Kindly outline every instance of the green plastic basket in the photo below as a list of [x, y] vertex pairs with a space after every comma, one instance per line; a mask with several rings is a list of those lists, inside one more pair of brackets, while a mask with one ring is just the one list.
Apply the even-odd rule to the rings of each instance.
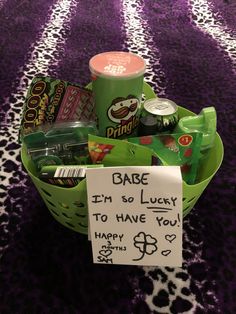
[[[82, 180], [78, 185], [72, 188], [65, 188], [52, 185], [44, 182], [36, 177], [33, 163], [28, 156], [24, 145], [21, 150], [21, 156], [23, 164], [28, 173], [50, 212], [57, 221], [67, 227], [77, 232], [87, 234], [88, 230], [88, 217], [87, 202], [86, 179]], [[211, 180], [218, 170], [222, 162], [224, 151], [222, 140], [217, 132], [213, 148], [210, 150], [208, 158], [204, 163], [204, 164], [199, 170], [199, 182], [193, 185], [189, 185], [183, 182], [183, 216], [185, 217], [191, 210]], [[145, 83], [144, 88], [144, 92], [146, 99], [156, 97], [149, 85]], [[182, 107], [179, 107], [179, 113], [180, 117], [188, 115], [194, 115], [194, 113]]]

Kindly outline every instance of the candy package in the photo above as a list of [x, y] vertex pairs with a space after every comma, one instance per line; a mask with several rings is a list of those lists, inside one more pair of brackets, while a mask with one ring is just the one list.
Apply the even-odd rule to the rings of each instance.
[[136, 144], [143, 145], [152, 149], [162, 160], [164, 165], [175, 165], [180, 166], [183, 180], [188, 184], [194, 184], [196, 179], [199, 161], [202, 136], [202, 132], [191, 132], [193, 133], [158, 134], [158, 135], [138, 137], [134, 138], [128, 138], [127, 140], [132, 143]]
[[48, 77], [35, 77], [32, 81], [27, 93], [23, 109], [20, 132], [20, 137], [32, 131], [32, 129], [45, 123], [49, 123], [75, 121], [95, 121], [95, 109], [92, 91], [82, 87], [76, 84], [61, 80]]
[[140, 145], [123, 140], [112, 139], [108, 138], [95, 136], [90, 134], [88, 144], [89, 152], [91, 159], [94, 164], [98, 164], [101, 163], [105, 166], [113, 167], [114, 166], [143, 166], [158, 165], [162, 165], [162, 161], [158, 156], [151, 148]]
[[27, 149], [28, 154], [34, 163], [37, 170], [40, 170], [43, 166], [50, 165], [90, 164], [90, 159], [88, 151], [88, 134], [97, 134], [97, 129], [94, 122], [67, 122], [65, 123], [55, 123], [51, 125], [47, 124], [37, 127], [30, 133], [21, 138]]

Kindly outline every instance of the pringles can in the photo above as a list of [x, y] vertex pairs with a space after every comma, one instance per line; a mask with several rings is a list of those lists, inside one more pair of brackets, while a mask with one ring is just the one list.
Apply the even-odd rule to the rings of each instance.
[[137, 130], [139, 123], [139, 119], [141, 108], [141, 103], [143, 87], [143, 78], [145, 70], [145, 62], [143, 58], [139, 56], [129, 52], [111, 51], [113, 52], [106, 52], [96, 55], [90, 59], [89, 66], [92, 76], [92, 87], [94, 95], [95, 105], [95, 111], [97, 116], [99, 135], [110, 138], [118, 138], [116, 139], [137, 135]]
[[162, 98], [152, 98], [144, 102], [143, 106], [143, 110], [141, 115], [138, 133], [139, 136], [152, 135], [159, 133], [166, 132], [172, 132], [176, 126], [178, 122], [178, 106], [172, 101], [168, 99]]

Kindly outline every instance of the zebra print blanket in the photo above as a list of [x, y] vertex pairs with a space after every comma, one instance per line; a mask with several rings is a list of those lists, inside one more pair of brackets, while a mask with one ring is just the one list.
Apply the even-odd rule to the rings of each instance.
[[[0, 312], [4, 314], [61, 313], [91, 314], [208, 313], [236, 313], [236, 250], [235, 179], [235, 158], [236, 48], [236, 2], [232, 0], [105, 0], [101, 1], [71, 0], [0, 0], [0, 120], [1, 124], [0, 153], [1, 162], [0, 205], [0, 275]], [[157, 95], [166, 97], [197, 113], [205, 106], [215, 106], [218, 118], [218, 131], [224, 143], [225, 155], [222, 166], [191, 212], [184, 220], [183, 243], [183, 268], [120, 266], [93, 265], [90, 245], [85, 236], [67, 229], [53, 219], [24, 169], [20, 157], [20, 146], [17, 141], [21, 110], [26, 92], [32, 79], [36, 74], [55, 77], [84, 85], [90, 81], [88, 61], [96, 53], [112, 50], [122, 50], [134, 52], [145, 58], [147, 65], [145, 80], [151, 84]]]

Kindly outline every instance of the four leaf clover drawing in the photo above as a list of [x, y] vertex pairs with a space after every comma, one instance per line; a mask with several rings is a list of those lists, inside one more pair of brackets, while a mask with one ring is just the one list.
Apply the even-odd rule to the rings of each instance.
[[133, 238], [134, 242], [134, 246], [139, 249], [140, 253], [142, 253], [142, 254], [139, 258], [135, 259], [133, 259], [133, 261], [137, 261], [142, 259], [145, 255], [145, 254], [150, 255], [157, 251], [158, 248], [157, 247], [156, 242], [157, 244], [157, 239], [153, 237], [149, 234], [147, 234], [143, 232], [140, 232]]

